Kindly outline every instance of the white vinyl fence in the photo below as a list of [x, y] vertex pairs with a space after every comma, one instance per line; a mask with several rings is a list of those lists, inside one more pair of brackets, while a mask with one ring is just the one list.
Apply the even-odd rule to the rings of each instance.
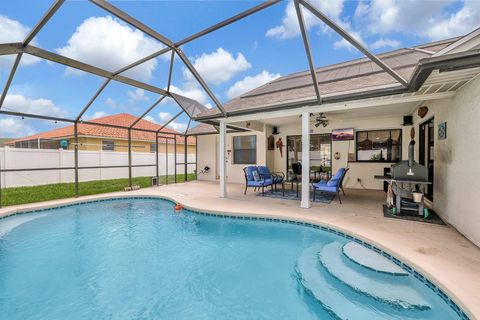
[[[66, 150], [26, 149], [4, 147], [0, 149], [0, 169], [7, 169], [57, 168], [62, 167], [74, 167], [74, 151]], [[8, 187], [29, 186], [69, 182], [74, 182], [74, 170], [60, 170], [37, 171], [1, 172], [1, 187]], [[79, 151], [79, 167], [112, 166], [124, 165], [128, 166], [128, 152], [90, 151]], [[80, 169], [79, 173], [79, 181], [85, 181], [124, 178], [128, 178], [128, 167], [122, 168]], [[156, 176], [155, 159], [155, 153], [146, 153], [132, 152], [132, 165], [154, 165], [147, 167], [132, 167], [132, 177]], [[159, 175], [167, 175], [166, 153], [159, 153]], [[175, 157], [173, 153], [168, 153], [168, 175], [173, 175], [175, 168]], [[177, 165], [177, 174], [184, 174], [185, 165]], [[184, 154], [177, 153], [177, 163], [184, 163]], [[190, 164], [195, 162], [195, 154], [188, 154], [187, 159]], [[187, 173], [194, 173], [195, 165], [191, 164], [187, 166]]]

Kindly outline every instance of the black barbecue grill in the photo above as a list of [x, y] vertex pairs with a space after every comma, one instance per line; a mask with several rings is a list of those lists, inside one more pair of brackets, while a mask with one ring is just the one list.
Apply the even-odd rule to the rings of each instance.
[[414, 151], [415, 141], [413, 140], [409, 143], [408, 161], [401, 161], [391, 166], [391, 176], [376, 176], [374, 178], [386, 180], [391, 184], [393, 192], [395, 196], [395, 205], [399, 214], [406, 211], [417, 211], [419, 215], [423, 215], [424, 207], [423, 201], [424, 187], [430, 183], [428, 179], [428, 169], [424, 166], [414, 161]]

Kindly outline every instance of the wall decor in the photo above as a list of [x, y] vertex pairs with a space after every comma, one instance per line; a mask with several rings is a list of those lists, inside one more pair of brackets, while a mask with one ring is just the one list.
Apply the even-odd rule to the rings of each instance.
[[334, 155], [334, 159], [336, 160], [340, 160], [341, 156], [340, 152], [335, 152]]
[[348, 128], [344, 129], [338, 129], [332, 130], [332, 141], [343, 141], [354, 140], [354, 129], [352, 128]]
[[283, 147], [284, 145], [281, 137], [277, 140], [276, 145], [276, 147], [279, 149], [281, 157], [283, 157]]
[[427, 106], [423, 106], [418, 109], [418, 115], [420, 118], [424, 118], [426, 114], [427, 114], [429, 109], [428, 108]]
[[268, 150], [274, 150], [275, 148], [275, 139], [273, 135], [270, 135], [267, 140]]
[[438, 124], [438, 139], [441, 140], [445, 140], [447, 137], [447, 123], [445, 122]]

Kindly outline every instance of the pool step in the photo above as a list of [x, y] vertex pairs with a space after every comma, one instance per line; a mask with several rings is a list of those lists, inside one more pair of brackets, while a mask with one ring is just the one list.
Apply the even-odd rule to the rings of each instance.
[[333, 242], [324, 246], [318, 255], [320, 262], [330, 274], [340, 281], [357, 291], [381, 301], [403, 309], [412, 309], [423, 310], [430, 309], [429, 303], [414, 289], [409, 284], [409, 279], [406, 277], [400, 277], [389, 274], [377, 274], [369, 269], [359, 270], [360, 267], [354, 264], [343, 256], [342, 249], [343, 245], [337, 242]]
[[[300, 282], [309, 294], [319, 302], [325, 310], [331, 314], [335, 319], [349, 319], [388, 320], [399, 319], [399, 315], [392, 314], [388, 314], [372, 308], [367, 304], [363, 304], [355, 301], [348, 297], [338, 290], [338, 288], [331, 283], [320, 270], [321, 266], [318, 257], [319, 252], [321, 252], [324, 246], [323, 244], [314, 244], [303, 251], [297, 261], [296, 267], [296, 271]], [[403, 319], [414, 319], [407, 315], [400, 317]]]
[[344, 255], [352, 261], [366, 268], [377, 272], [400, 276], [408, 276], [407, 272], [390, 260], [378, 253], [359, 244], [355, 242], [349, 242], [343, 246], [342, 251]]

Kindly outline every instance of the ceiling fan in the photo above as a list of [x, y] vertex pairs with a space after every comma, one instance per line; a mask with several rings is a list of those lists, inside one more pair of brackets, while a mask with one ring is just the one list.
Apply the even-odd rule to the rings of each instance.
[[329, 121], [326, 115], [322, 112], [315, 116], [316, 115], [312, 114], [310, 115], [315, 117], [315, 121], [314, 125], [315, 127], [319, 127], [321, 124], [323, 127], [327, 127], [329, 125]]

